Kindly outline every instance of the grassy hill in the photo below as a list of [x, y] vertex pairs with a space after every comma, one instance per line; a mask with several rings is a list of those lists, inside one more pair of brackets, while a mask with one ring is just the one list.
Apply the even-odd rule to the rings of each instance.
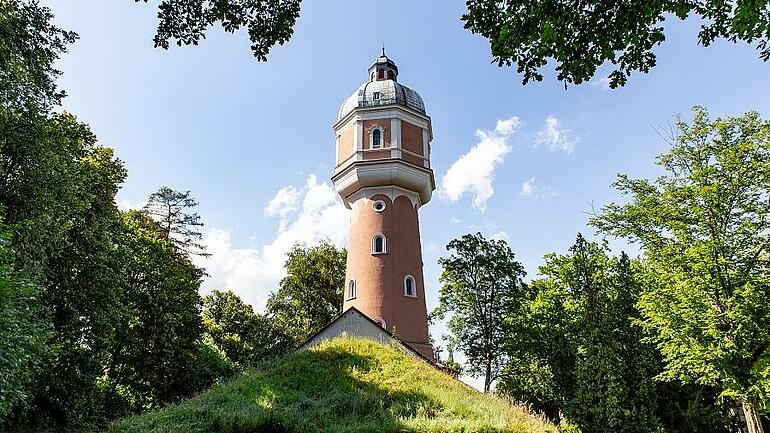
[[556, 432], [555, 427], [498, 398], [480, 393], [418, 360], [393, 349], [365, 339], [338, 338], [307, 351], [297, 352], [241, 376], [227, 383], [214, 387], [195, 398], [164, 409], [120, 420], [110, 428], [109, 433], [204, 433], [313, 432], [525, 432], [529, 433]]

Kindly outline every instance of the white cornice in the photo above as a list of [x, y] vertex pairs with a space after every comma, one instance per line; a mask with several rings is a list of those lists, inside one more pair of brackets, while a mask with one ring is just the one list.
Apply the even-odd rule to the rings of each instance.
[[350, 208], [349, 199], [352, 195], [363, 188], [372, 187], [398, 187], [418, 194], [421, 205], [426, 203], [431, 199], [432, 191], [436, 188], [432, 170], [400, 160], [378, 160], [376, 161], [355, 161], [333, 176], [332, 180], [338, 193], [342, 197], [346, 207]]

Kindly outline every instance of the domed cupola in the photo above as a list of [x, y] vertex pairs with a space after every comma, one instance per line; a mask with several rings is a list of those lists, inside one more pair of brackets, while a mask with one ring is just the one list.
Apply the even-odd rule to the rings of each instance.
[[398, 69], [394, 62], [386, 56], [384, 47], [382, 47], [381, 54], [369, 67], [370, 82], [375, 81], [390, 80], [397, 81]]
[[338, 120], [342, 119], [356, 108], [360, 108], [391, 105], [400, 105], [423, 115], [426, 113], [424, 102], [420, 95], [410, 88], [397, 82], [398, 68], [393, 60], [386, 56], [383, 48], [380, 56], [369, 66], [369, 81], [362, 84], [359, 89], [344, 101], [338, 113]]

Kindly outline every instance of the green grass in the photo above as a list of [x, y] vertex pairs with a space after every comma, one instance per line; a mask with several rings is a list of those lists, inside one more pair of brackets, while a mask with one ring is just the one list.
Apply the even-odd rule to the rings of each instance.
[[293, 353], [224, 384], [212, 388], [195, 398], [160, 410], [124, 419], [113, 424], [109, 433], [254, 433], [287, 432], [499, 432], [556, 433], [555, 427], [494, 396], [482, 394], [415, 358], [369, 340], [353, 338], [338, 338], [324, 343], [314, 349]]

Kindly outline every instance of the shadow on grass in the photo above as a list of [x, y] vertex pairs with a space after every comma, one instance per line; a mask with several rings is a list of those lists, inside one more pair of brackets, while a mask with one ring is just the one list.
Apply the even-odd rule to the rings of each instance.
[[379, 369], [380, 359], [354, 353], [338, 348], [330, 347], [323, 350], [299, 352], [265, 366], [258, 371], [248, 373], [243, 377], [226, 385], [212, 389], [199, 398], [153, 413], [127, 419], [116, 424], [110, 429], [110, 433], [145, 432], [169, 432], [192, 433], [202, 432], [239, 433], [351, 432], [392, 432], [407, 431], [399, 420], [404, 418], [421, 417], [431, 418], [441, 411], [441, 405], [421, 392], [393, 391], [357, 378], [357, 372], [367, 372]]

